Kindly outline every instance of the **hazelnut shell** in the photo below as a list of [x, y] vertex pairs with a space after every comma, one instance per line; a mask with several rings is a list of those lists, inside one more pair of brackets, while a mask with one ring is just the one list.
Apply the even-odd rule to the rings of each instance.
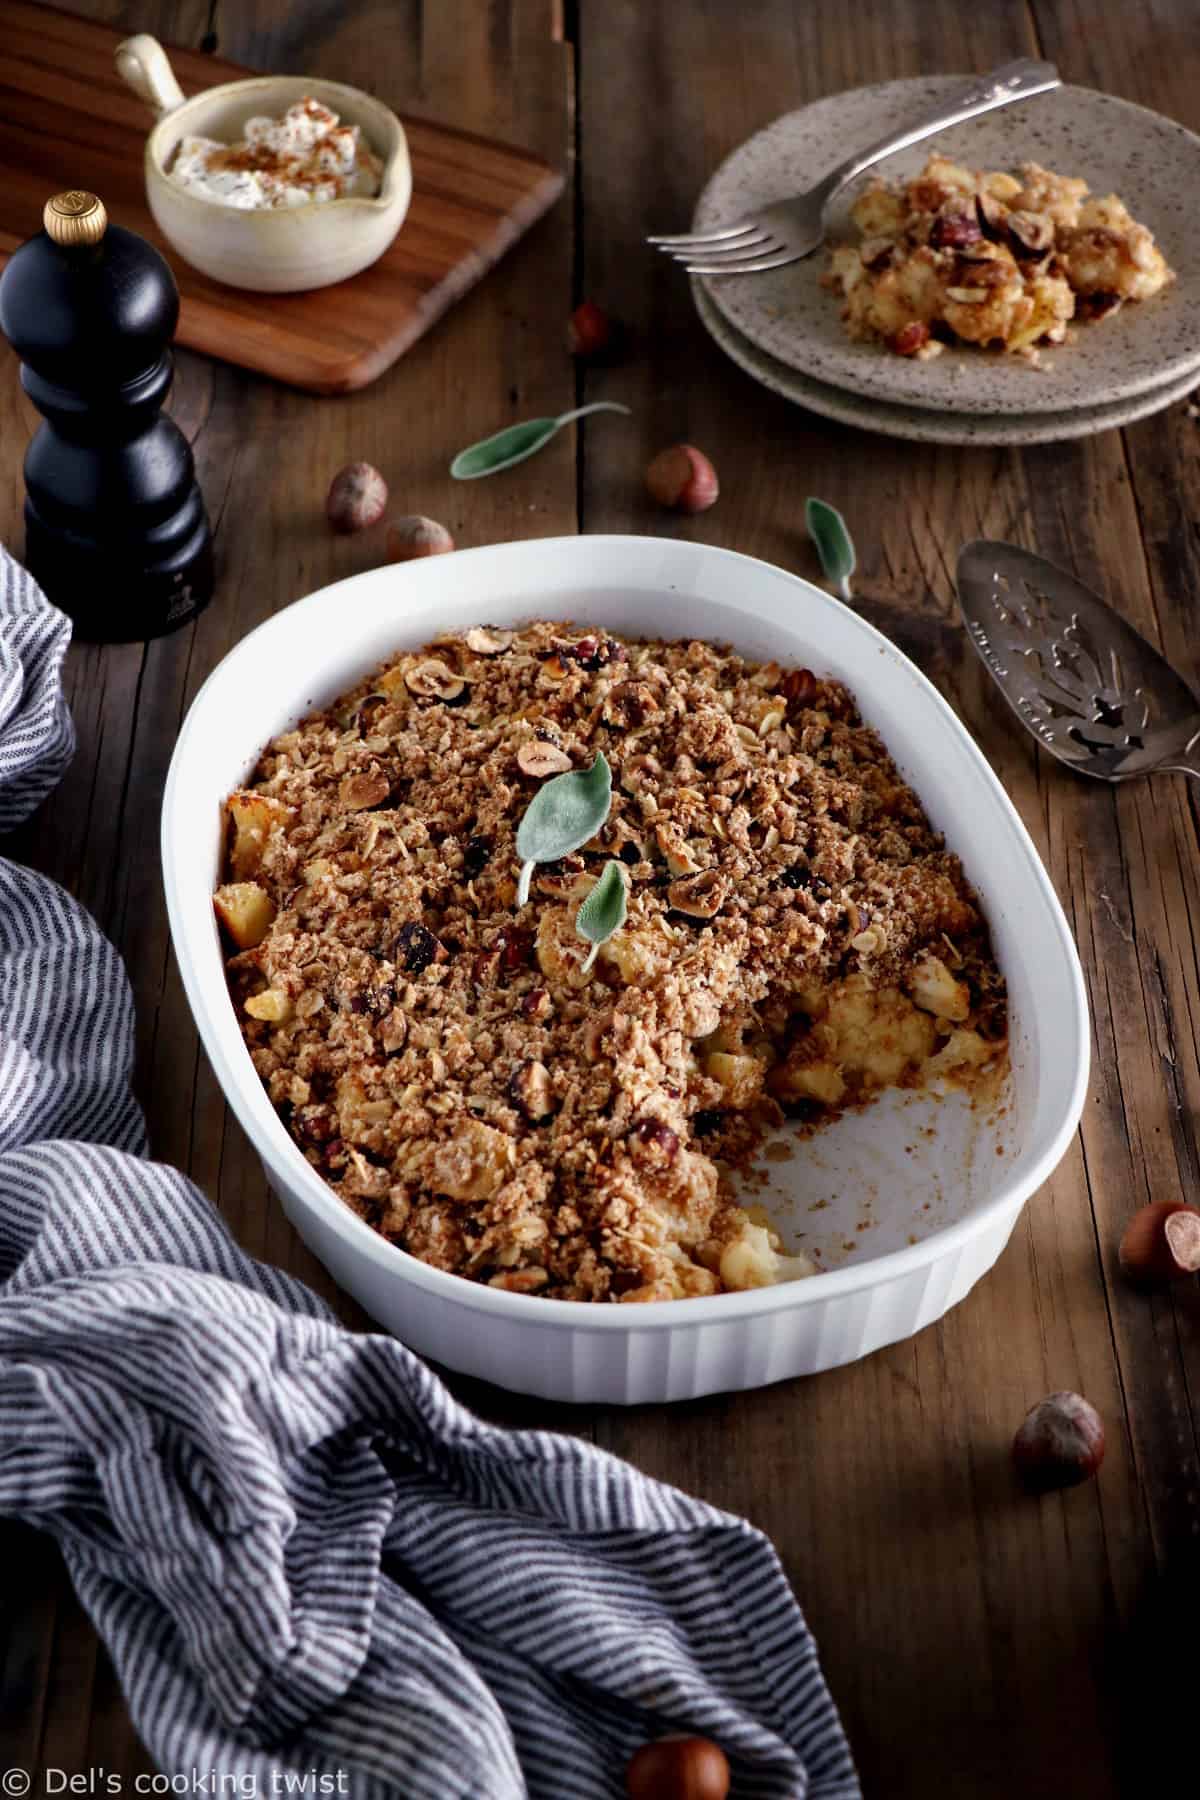
[[727, 1800], [730, 1784], [730, 1768], [724, 1753], [713, 1740], [700, 1737], [673, 1737], [642, 1746], [629, 1762], [626, 1772], [626, 1790], [629, 1800]]
[[1123, 1274], [1134, 1284], [1147, 1287], [1164, 1284], [1200, 1270], [1200, 1211], [1182, 1202], [1167, 1201], [1150, 1203], [1131, 1216], [1120, 1243], [1118, 1255]]
[[326, 516], [334, 531], [347, 534], [372, 526], [383, 516], [388, 500], [387, 485], [378, 470], [364, 460], [344, 466], [333, 478], [326, 498]]
[[452, 552], [456, 546], [452, 534], [440, 523], [422, 515], [406, 515], [393, 520], [387, 529], [386, 550], [388, 559], [395, 562], [411, 560]]
[[568, 323], [566, 338], [568, 350], [574, 356], [585, 358], [599, 355], [611, 347], [614, 335], [613, 323], [608, 314], [593, 301], [585, 300], [576, 307]]
[[716, 472], [708, 458], [691, 444], [678, 444], [662, 451], [651, 461], [646, 472], [646, 487], [651, 497], [659, 504], [670, 509], [691, 514], [700, 512], [712, 506], [718, 498], [719, 486]]
[[1032, 1492], [1043, 1492], [1081, 1484], [1097, 1472], [1105, 1454], [1104, 1423], [1095, 1408], [1082, 1396], [1067, 1389], [1050, 1394], [1031, 1408], [1013, 1440], [1012, 1461], [1024, 1485]]

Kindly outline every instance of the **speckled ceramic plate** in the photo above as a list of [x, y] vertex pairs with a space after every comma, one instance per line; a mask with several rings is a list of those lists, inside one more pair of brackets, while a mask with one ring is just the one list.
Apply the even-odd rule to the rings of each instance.
[[724, 319], [698, 281], [692, 287], [700, 318], [715, 340], [737, 365], [764, 386], [816, 414], [857, 428], [907, 440], [958, 445], [1020, 446], [1083, 437], [1138, 420], [1186, 398], [1200, 382], [1200, 370], [1128, 399], [1106, 406], [1074, 408], [1059, 415], [1001, 415], [945, 413], [876, 401], [804, 376], [751, 344]]
[[[1154, 234], [1178, 278], [1162, 295], [1077, 331], [1075, 342], [1043, 352], [1044, 366], [972, 348], [950, 350], [927, 364], [895, 356], [879, 344], [853, 343], [843, 332], [838, 298], [819, 285], [827, 258], [820, 252], [782, 269], [748, 276], [705, 278], [705, 288], [728, 323], [760, 350], [804, 375], [839, 388], [894, 404], [958, 414], [1061, 414], [1069, 409], [1119, 403], [1200, 369], [1200, 217], [1194, 201], [1200, 186], [1200, 138], [1158, 114], [1088, 89], [1065, 87], [951, 129], [886, 161], [877, 171], [888, 180], [915, 174], [934, 146], [974, 167], [1007, 168], [1032, 159], [1064, 175], [1083, 176], [1098, 195], [1115, 191]], [[856, 145], [875, 141], [888, 127], [910, 121], [965, 78], [942, 76], [888, 83], [830, 96], [776, 121], [732, 153], [712, 177], [696, 209], [696, 229], [714, 226], [811, 186]], [[853, 239], [847, 212], [857, 190], [849, 190], [830, 212], [830, 237]]]

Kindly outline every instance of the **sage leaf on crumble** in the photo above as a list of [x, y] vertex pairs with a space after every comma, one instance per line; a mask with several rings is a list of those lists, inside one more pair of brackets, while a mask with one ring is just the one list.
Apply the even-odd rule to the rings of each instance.
[[600, 948], [625, 923], [627, 908], [627, 879], [622, 865], [614, 860], [607, 863], [598, 880], [581, 904], [576, 915], [576, 930], [592, 947], [583, 965], [583, 972], [587, 973], [592, 968]]
[[630, 408], [611, 402], [595, 402], [554, 417], [542, 417], [514, 424], [463, 450], [452, 460], [449, 473], [456, 480], [477, 479], [511, 467], [537, 452], [563, 427], [577, 419], [599, 411], [612, 411], [628, 415]]
[[516, 904], [521, 908], [528, 900], [534, 866], [558, 860], [580, 848], [601, 829], [611, 808], [612, 784], [610, 767], [603, 753], [599, 751], [588, 770], [572, 770], [545, 781], [533, 798], [518, 828], [516, 846], [521, 865]]
[[852, 539], [841, 514], [822, 500], [810, 496], [805, 503], [806, 528], [817, 549], [825, 577], [834, 584], [840, 597], [845, 600], [853, 598], [849, 580], [856, 568], [856, 555]]

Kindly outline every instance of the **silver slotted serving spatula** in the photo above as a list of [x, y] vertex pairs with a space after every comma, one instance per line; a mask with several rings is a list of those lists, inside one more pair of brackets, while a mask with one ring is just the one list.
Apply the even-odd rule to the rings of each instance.
[[1113, 783], [1157, 771], [1178, 771], [1200, 778], [1200, 700], [1151, 645], [1077, 578], [1035, 554], [1003, 541], [975, 540], [961, 549], [955, 579], [963, 618], [975, 648], [1018, 718], [1050, 753], [1082, 774]]

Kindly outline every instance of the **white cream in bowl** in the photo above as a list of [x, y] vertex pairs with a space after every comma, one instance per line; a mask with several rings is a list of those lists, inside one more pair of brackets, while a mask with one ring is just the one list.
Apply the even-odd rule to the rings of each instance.
[[261, 209], [325, 203], [354, 195], [376, 196], [379, 191], [383, 160], [374, 154], [357, 125], [341, 122], [337, 113], [313, 97], [307, 96], [289, 106], [280, 117], [258, 116], [246, 120], [241, 138], [229, 143], [196, 134], [187, 134], [180, 139], [167, 172], [172, 180], [191, 193], [239, 209]]

